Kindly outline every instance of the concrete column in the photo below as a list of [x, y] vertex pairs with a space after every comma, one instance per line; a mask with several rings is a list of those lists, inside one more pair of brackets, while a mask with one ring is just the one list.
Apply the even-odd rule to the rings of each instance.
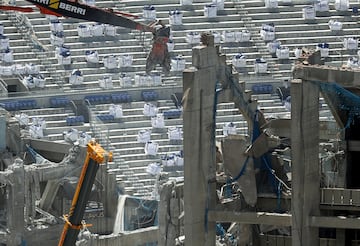
[[6, 117], [4, 116], [0, 116], [0, 151], [4, 151], [6, 148]]
[[10, 231], [10, 234], [8, 246], [18, 246], [21, 242], [21, 238], [24, 232], [24, 204], [25, 206], [24, 199], [24, 169], [22, 161], [23, 160], [17, 159], [13, 165], [9, 167], [13, 172], [11, 178], [12, 184], [7, 186], [7, 205], [6, 203], [7, 209], [7, 224]]
[[215, 156], [214, 101], [214, 97], [216, 77], [217, 52], [215, 46], [199, 46], [193, 48], [193, 64], [196, 68], [185, 70], [183, 74], [183, 88], [185, 97], [183, 118], [184, 136], [184, 199], [185, 221], [185, 245], [208, 246], [215, 246], [215, 222], [208, 220], [208, 210], [215, 205], [216, 188], [215, 185]]
[[317, 85], [306, 81], [296, 79], [291, 82], [291, 97], [292, 103], [291, 116], [292, 120], [291, 127], [292, 172], [292, 198], [291, 203], [292, 211], [292, 246], [298, 246], [319, 245], [319, 241], [318, 228], [309, 227], [309, 217], [312, 215], [319, 215], [320, 191], [320, 184], [319, 161], [318, 157], [319, 153], [319, 89]]

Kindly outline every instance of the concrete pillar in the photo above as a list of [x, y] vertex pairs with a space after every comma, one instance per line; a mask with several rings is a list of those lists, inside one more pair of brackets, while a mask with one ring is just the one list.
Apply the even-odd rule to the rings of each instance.
[[292, 198], [291, 203], [292, 211], [292, 246], [298, 246], [319, 245], [319, 241], [318, 228], [309, 227], [309, 217], [319, 215], [320, 191], [319, 154], [319, 90], [318, 86], [312, 83], [298, 79], [294, 79], [291, 84], [291, 98], [292, 102], [291, 115], [292, 120], [291, 127], [292, 172]]
[[7, 209], [7, 225], [10, 231], [10, 234], [8, 246], [18, 246], [21, 242], [21, 238], [24, 232], [24, 204], [25, 206], [24, 199], [24, 169], [22, 161], [23, 160], [17, 159], [13, 165], [9, 168], [13, 173], [10, 178], [13, 184], [7, 186], [7, 205], [6, 203]]
[[57, 194], [60, 185], [58, 181], [59, 180], [49, 180], [46, 185], [40, 201], [39, 207], [45, 211], [49, 211]]
[[0, 151], [4, 151], [6, 148], [6, 117], [4, 116], [0, 116]]
[[185, 70], [183, 74], [183, 87], [185, 99], [183, 116], [184, 120], [183, 126], [184, 128], [184, 197], [185, 225], [185, 245], [208, 246], [215, 246], [215, 222], [208, 220], [208, 212], [215, 204], [216, 189], [215, 176], [216, 165], [215, 164], [215, 151], [214, 107], [215, 102], [214, 97], [216, 81], [217, 51], [213, 44], [213, 36], [208, 46], [199, 46], [193, 48], [193, 64], [195, 68]]

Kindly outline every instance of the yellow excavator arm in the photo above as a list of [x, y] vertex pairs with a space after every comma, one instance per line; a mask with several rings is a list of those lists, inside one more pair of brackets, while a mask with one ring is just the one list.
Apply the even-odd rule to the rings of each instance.
[[87, 145], [87, 153], [81, 173], [78, 182], [73, 198], [69, 214], [64, 216], [65, 222], [61, 236], [59, 241], [58, 246], [71, 246], [75, 245], [78, 234], [83, 225], [82, 226], [82, 221], [86, 206], [96, 175], [99, 165], [107, 162], [112, 160], [112, 152], [108, 152], [101, 147], [95, 140], [91, 140]]

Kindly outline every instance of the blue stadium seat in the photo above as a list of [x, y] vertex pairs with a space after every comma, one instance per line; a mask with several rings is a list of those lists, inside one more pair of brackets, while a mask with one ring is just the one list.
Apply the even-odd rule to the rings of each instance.
[[144, 101], [156, 101], [158, 98], [159, 97], [157, 92], [152, 90], [141, 91], [141, 96]]
[[7, 101], [9, 102], [4, 102], [0, 104], [1, 107], [8, 111], [16, 110], [16, 102], [14, 101]]
[[81, 125], [84, 123], [84, 116], [82, 115], [78, 115], [80, 116], [69, 116], [66, 118], [66, 122], [68, 126]]
[[88, 95], [87, 97], [86, 95], [84, 99], [89, 101], [90, 103], [95, 104], [107, 103], [111, 102], [111, 96], [109, 95]]
[[165, 119], [173, 119], [180, 118], [182, 114], [182, 111], [178, 109], [169, 109], [171, 110], [164, 111], [163, 114]]
[[0, 106], [9, 111], [19, 110], [24, 109], [33, 109], [37, 107], [37, 103], [36, 100], [32, 99], [27, 99], [27, 100], [9, 101], [1, 103]]
[[102, 121], [106, 122], [107, 121], [114, 121], [115, 117], [114, 119], [114, 115], [108, 114], [99, 114], [101, 115], [97, 115], [97, 118]]
[[132, 97], [131, 96], [128, 92], [120, 92], [122, 93], [113, 94], [111, 95], [111, 99], [113, 103], [128, 103], [132, 101]]
[[32, 99], [27, 99], [29, 100], [19, 100], [17, 103], [17, 109], [33, 109], [37, 107], [37, 103], [36, 100]]
[[252, 86], [252, 90], [253, 94], [271, 94], [273, 91], [273, 86], [270, 84], [257, 84]]
[[52, 97], [54, 98], [50, 98], [50, 105], [53, 107], [64, 107], [69, 105], [70, 101], [68, 98], [64, 97]]

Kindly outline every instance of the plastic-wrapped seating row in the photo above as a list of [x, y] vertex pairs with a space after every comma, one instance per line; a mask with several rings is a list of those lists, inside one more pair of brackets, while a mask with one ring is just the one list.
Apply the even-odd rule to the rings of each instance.
[[253, 94], [271, 94], [273, 91], [273, 86], [270, 84], [257, 84], [252, 86], [252, 90]]
[[173, 119], [180, 118], [181, 114], [182, 116], [182, 111], [179, 109], [169, 109], [171, 110], [167, 110], [163, 112], [164, 118], [167, 119]]
[[84, 116], [82, 115], [78, 115], [80, 116], [68, 116], [66, 119], [66, 123], [68, 126], [81, 125], [84, 123]]
[[144, 101], [153, 101], [157, 100], [159, 96], [157, 92], [152, 90], [141, 91], [141, 96]]
[[113, 103], [128, 103], [132, 101], [132, 98], [130, 94], [126, 92], [122, 92], [120, 93], [112, 94], [111, 97]]
[[0, 102], [0, 106], [9, 111], [21, 110], [26, 109], [33, 109], [37, 107], [37, 103], [36, 100], [30, 99], [26, 100], [23, 100], [9, 101], [1, 103]]
[[53, 107], [65, 107], [69, 105], [70, 101], [68, 98], [64, 97], [52, 97], [54, 98], [50, 98], [50, 105]]

